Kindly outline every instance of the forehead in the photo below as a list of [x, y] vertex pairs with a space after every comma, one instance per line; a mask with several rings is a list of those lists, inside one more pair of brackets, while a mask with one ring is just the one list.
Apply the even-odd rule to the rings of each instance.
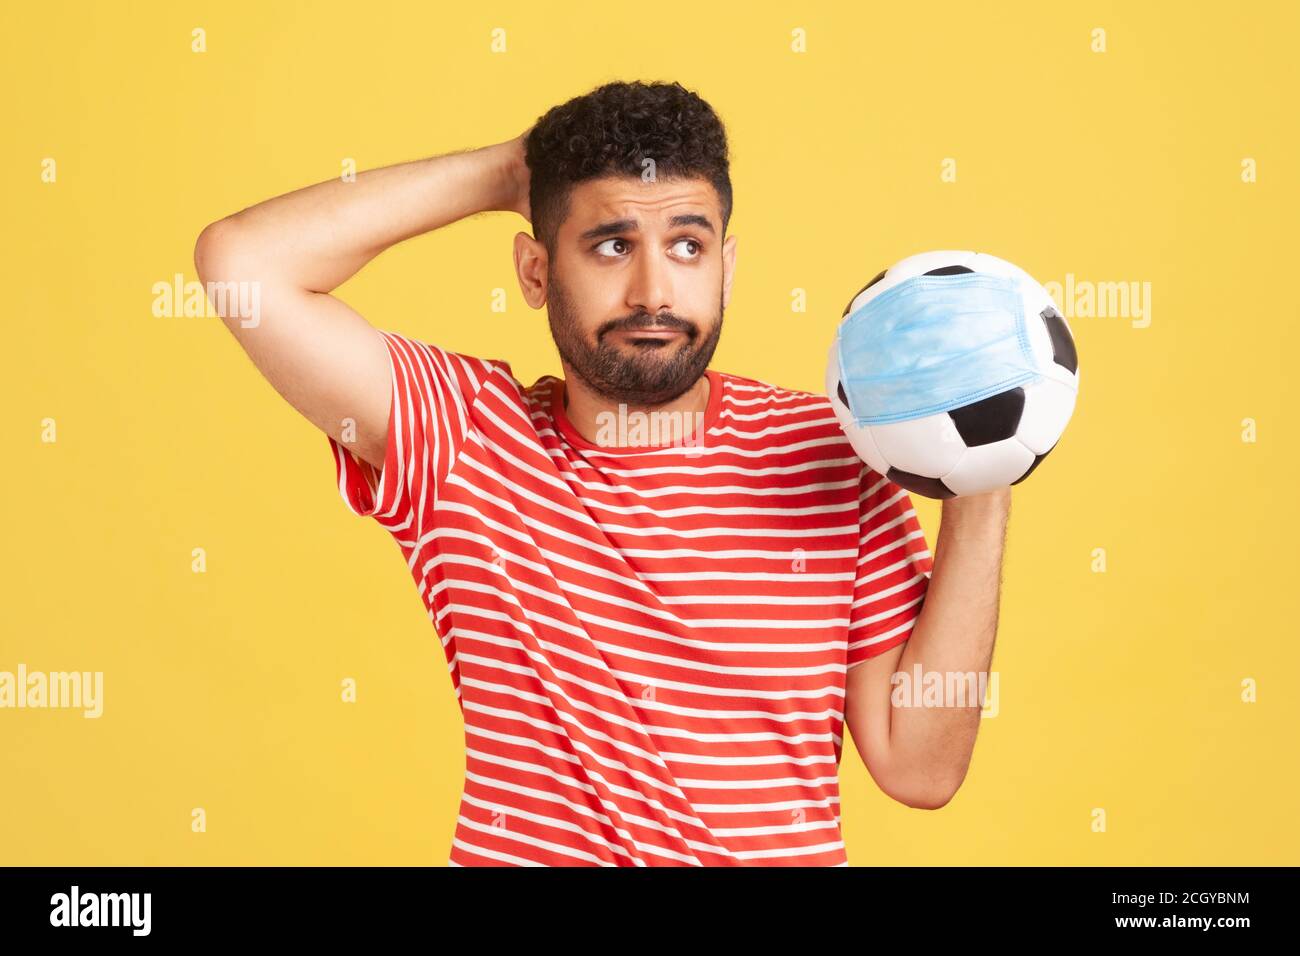
[[644, 181], [634, 176], [622, 177], [605, 177], [584, 181], [573, 186], [570, 193], [569, 214], [562, 228], [563, 232], [578, 235], [598, 225], [618, 220], [636, 220], [645, 229], [667, 226], [671, 218], [684, 215], [700, 215], [708, 219], [716, 234], [722, 229], [720, 204], [716, 191], [710, 182], [702, 178]]

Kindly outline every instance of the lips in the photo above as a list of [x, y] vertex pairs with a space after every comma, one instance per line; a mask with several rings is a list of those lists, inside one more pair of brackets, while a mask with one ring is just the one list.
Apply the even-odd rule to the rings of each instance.
[[684, 334], [682, 330], [674, 329], [633, 329], [624, 331], [625, 335], [632, 338], [653, 338], [666, 339], [677, 335]]

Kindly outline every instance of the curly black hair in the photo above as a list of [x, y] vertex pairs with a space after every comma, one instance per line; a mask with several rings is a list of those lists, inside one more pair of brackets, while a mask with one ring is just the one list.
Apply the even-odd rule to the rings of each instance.
[[530, 173], [529, 202], [534, 235], [553, 254], [560, 224], [567, 218], [570, 188], [581, 181], [612, 175], [643, 176], [645, 158], [653, 159], [656, 178], [705, 178], [716, 188], [722, 214], [722, 232], [724, 236], [733, 206], [726, 129], [710, 105], [678, 83], [617, 82], [607, 83], [551, 109], [539, 118], [525, 139], [525, 157]]

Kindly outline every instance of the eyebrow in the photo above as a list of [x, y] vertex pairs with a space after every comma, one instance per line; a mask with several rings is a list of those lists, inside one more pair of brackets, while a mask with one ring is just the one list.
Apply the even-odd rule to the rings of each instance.
[[[585, 242], [592, 239], [603, 238], [629, 232], [639, 232], [639, 224], [633, 219], [621, 219], [602, 223], [582, 233], [579, 237], [579, 241]], [[670, 228], [694, 225], [707, 230], [712, 235], [715, 231], [711, 222], [706, 216], [696, 214], [682, 214], [671, 217], [669, 221]]]

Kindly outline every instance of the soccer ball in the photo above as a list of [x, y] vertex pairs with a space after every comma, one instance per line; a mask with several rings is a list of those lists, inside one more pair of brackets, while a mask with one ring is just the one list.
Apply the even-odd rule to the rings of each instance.
[[[847, 305], [829, 353], [825, 388], [838, 420], [855, 451], [870, 467], [909, 492], [940, 499], [979, 494], [1019, 483], [1028, 477], [1057, 444], [1074, 410], [1079, 382], [1078, 358], [1070, 328], [1046, 290], [1023, 270], [991, 255], [967, 251], [934, 251], [907, 257], [873, 278]], [[1033, 368], [1038, 378], [957, 408], [886, 423], [866, 424], [861, 418], [888, 416], [892, 409], [857, 409], [856, 416], [842, 382], [839, 353], [847, 318], [877, 296], [908, 279], [923, 275], [954, 275], [980, 273], [1017, 280]]]

